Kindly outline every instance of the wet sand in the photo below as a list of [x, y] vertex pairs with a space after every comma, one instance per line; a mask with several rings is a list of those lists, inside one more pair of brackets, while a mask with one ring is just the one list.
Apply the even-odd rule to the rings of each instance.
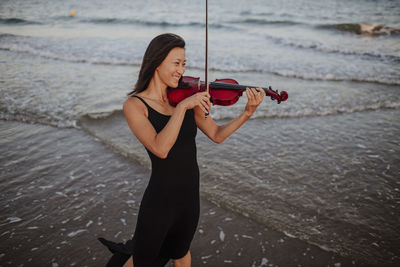
[[[99, 236], [121, 241], [130, 238], [134, 230], [139, 203], [150, 174], [148, 168], [142, 167], [115, 153], [95, 139], [76, 129], [58, 129], [50, 126], [34, 125], [16, 122], [0, 121], [1, 145], [1, 201], [0, 266], [104, 266], [111, 254], [96, 240]], [[203, 199], [201, 205], [201, 215], [198, 229], [191, 248], [193, 261], [192, 266], [372, 266], [358, 260], [341, 256], [267, 228], [247, 218], [221, 208]]]
[[333, 266], [337, 267], [342, 266], [373, 266], [361, 261], [350, 258], [343, 257], [335, 253], [325, 251], [318, 247], [297, 239], [291, 238], [281, 233], [272, 230], [244, 217], [218, 207], [207, 201], [202, 201], [202, 212], [197, 234], [192, 245], [192, 255], [193, 266], [198, 266], [202, 265], [211, 266]]

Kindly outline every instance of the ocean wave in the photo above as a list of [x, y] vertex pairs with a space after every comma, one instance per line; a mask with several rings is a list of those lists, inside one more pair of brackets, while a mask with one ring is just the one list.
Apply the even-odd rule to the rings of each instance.
[[[276, 117], [281, 118], [291, 118], [312, 117], [327, 116], [345, 114], [349, 114], [353, 113], [362, 112], [372, 111], [384, 109], [400, 109], [400, 102], [389, 102], [385, 103], [368, 104], [349, 107], [340, 107], [319, 111], [313, 111], [309, 112], [299, 111], [296, 113], [287, 114], [283, 113], [276, 116]], [[255, 118], [269, 118], [263, 114], [258, 115], [260, 116], [255, 116]]]
[[149, 21], [132, 19], [110, 18], [84, 18], [77, 20], [80, 22], [86, 23], [101, 24], [135, 24], [147, 26], [160, 26], [164, 27], [169, 26], [177, 27], [182, 26], [205, 26], [201, 23], [194, 22], [182, 23], [173, 23], [165, 21]]
[[81, 116], [80, 120], [83, 118], [87, 119], [96, 120], [108, 119], [109, 118], [118, 115], [123, 115], [123, 110], [121, 109], [116, 109], [111, 111], [97, 112], [91, 112]]
[[[301, 118], [322, 117], [335, 115], [346, 114], [350, 114], [354, 113], [363, 112], [373, 111], [387, 109], [400, 109], [400, 102], [390, 102], [388, 103], [381, 103], [360, 105], [349, 107], [337, 107], [327, 108], [323, 110], [300, 110], [288, 111], [280, 110], [279, 113], [270, 112], [266, 113], [256, 112], [250, 119], [280, 119]], [[235, 119], [236, 115], [224, 113], [215, 114], [215, 113], [211, 115], [214, 120], [226, 120]], [[285, 103], [280, 104], [285, 106]]]
[[25, 53], [40, 57], [49, 59], [62, 61], [76, 63], [86, 63], [104, 65], [127, 66], [140, 66], [141, 62], [127, 59], [123, 59], [112, 57], [108, 57], [104, 56], [100, 58], [99, 57], [85, 58], [84, 56], [80, 57], [75, 52], [73, 55], [66, 53], [58, 53], [50, 49], [46, 49], [44, 44], [40, 41], [36, 46], [37, 41], [33, 38], [28, 36], [23, 36], [10, 34], [6, 33], [7, 34], [0, 34], [0, 40], [4, 39], [6, 42], [0, 42], [0, 50], [8, 51], [12, 52]]
[[116, 109], [111, 111], [97, 112], [91, 112], [84, 114], [77, 119], [77, 124], [78, 126], [82, 125], [83, 122], [92, 121], [102, 121], [107, 120], [114, 117], [115, 116], [124, 116], [123, 111], [122, 109]]
[[338, 48], [328, 47], [322, 44], [317, 43], [307, 44], [302, 44], [290, 42], [287, 42], [288, 45], [291, 46], [298, 48], [305, 49], [310, 49], [326, 53], [346, 55], [357, 56], [359, 56], [366, 59], [377, 60], [381, 60], [396, 63], [400, 63], [400, 58], [399, 56], [391, 55], [386, 55], [378, 52], [370, 51], [359, 51], [349, 48]]
[[80, 128], [77, 124], [77, 120], [71, 119], [59, 118], [55, 118], [48, 116], [42, 116], [34, 114], [24, 113], [12, 113], [0, 112], [0, 120], [12, 121], [16, 121], [21, 122], [32, 124], [39, 124], [51, 126], [59, 128]]
[[[188, 21], [190, 22], [180, 23], [164, 21], [157, 21], [147, 20], [133, 19], [111, 18], [81, 18], [77, 22], [96, 24], [109, 24], [132, 25], [150, 26], [169, 27], [193, 27], [204, 28], [206, 24], [202, 22]], [[229, 28], [231, 29], [234, 28], [224, 24], [214, 23], [210, 23], [208, 27], [215, 28]]]
[[324, 29], [335, 30], [343, 32], [347, 32], [360, 35], [373, 36], [380, 36], [384, 35], [389, 36], [400, 36], [400, 29], [398, 29], [383, 25], [379, 24], [374, 24], [354, 23], [339, 23], [341, 24], [336, 24], [318, 25], [317, 28]]
[[304, 24], [299, 22], [288, 20], [272, 20], [253, 18], [246, 18], [248, 19], [230, 21], [228, 22], [235, 24], [245, 24], [264, 25], [287, 25], [287, 26], [291, 25], [295, 25]]
[[75, 57], [66, 55], [67, 56], [58, 55], [53, 53], [49, 51], [45, 51], [43, 50], [30, 47], [19, 48], [15, 47], [5, 47], [0, 44], [0, 50], [15, 52], [27, 53], [49, 59], [62, 61], [74, 63], [88, 63], [98, 65], [102, 65], [125, 66], [140, 66], [141, 63], [138, 60], [137, 62], [126, 60], [120, 60], [113, 58], [109, 58], [108, 60], [102, 59], [91, 59]]
[[27, 53], [33, 55], [38, 56], [49, 59], [74, 63], [88, 63], [98, 65], [102, 65], [125, 66], [140, 66], [142, 62], [134, 61], [124, 60], [113, 58], [104, 59], [104, 58], [100, 59], [94, 58], [92, 59], [76, 57], [77, 56], [61, 55], [55, 54], [49, 51], [46, 51], [38, 48], [28, 47], [5, 47], [0, 44], [0, 50], [15, 52]]
[[[383, 102], [381, 103], [360, 105], [348, 107], [337, 107], [327, 108], [324, 110], [304, 110], [304, 109], [285, 111], [280, 109], [279, 113], [270, 112], [266, 113], [255, 113], [250, 119], [282, 119], [291, 118], [314, 117], [319, 117], [343, 114], [348, 114], [360, 112], [371, 111], [383, 109], [400, 109], [400, 102]], [[77, 121], [78, 127], [81, 121], [99, 121], [108, 120], [116, 116], [124, 116], [122, 108], [110, 111], [102, 112], [98, 112], [88, 113], [80, 117]], [[211, 116], [212, 116], [214, 120], [228, 120], [236, 118], [237, 114], [235, 112], [231, 114], [228, 112], [212, 112]], [[285, 103], [280, 104], [285, 106]]]
[[271, 71], [272, 74], [283, 77], [301, 79], [301, 80], [318, 81], [322, 81], [345, 82], [350, 82], [371, 83], [375, 83], [385, 85], [392, 85], [396, 86], [400, 85], [400, 82], [397, 77], [391, 80], [387, 78], [379, 78], [374, 76], [360, 77], [354, 77], [336, 76], [332, 74], [323, 75], [315, 74], [301, 74], [290, 71]]
[[37, 24], [42, 24], [39, 22], [26, 20], [18, 18], [0, 18], [0, 24], [15, 25], [20, 25]]
[[240, 15], [244, 16], [243, 15], [249, 16], [247, 15], [254, 16], [267, 16], [269, 17], [275, 14], [271, 12], [256, 12], [248, 10], [244, 10], [246, 11], [242, 11], [241, 10]]
[[114, 116], [123, 116], [123, 110], [116, 110], [100, 112], [92, 112], [84, 114], [75, 118], [56, 117], [49, 114], [36, 114], [32, 112], [15, 111], [11, 112], [4, 110], [0, 110], [0, 120], [11, 121], [15, 121], [27, 123], [32, 124], [38, 124], [56, 127], [59, 128], [75, 128], [80, 129], [81, 121], [87, 121], [106, 120], [111, 118]]
[[396, 63], [400, 63], [400, 56], [385, 54], [381, 52], [375, 51], [369, 51], [357, 50], [357, 47], [351, 47], [347, 46], [339, 47], [331, 47], [324, 44], [320, 42], [304, 40], [288, 39], [283, 38], [269, 35], [265, 35], [265, 39], [271, 40], [278, 45], [282, 45], [299, 49], [311, 50], [331, 54], [338, 54], [346, 56], [357, 56], [361, 57], [365, 59], [378, 60], [386, 61]]

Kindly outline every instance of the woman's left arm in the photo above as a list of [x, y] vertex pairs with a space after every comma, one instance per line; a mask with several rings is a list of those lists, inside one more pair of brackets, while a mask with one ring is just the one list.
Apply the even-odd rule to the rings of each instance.
[[237, 117], [228, 123], [220, 126], [216, 124], [214, 120], [209, 116], [206, 120], [204, 112], [199, 108], [195, 107], [195, 118], [198, 128], [213, 141], [217, 143], [221, 143], [239, 128], [252, 116], [256, 109], [263, 100], [264, 95], [264, 91], [260, 88], [250, 88], [252, 89], [247, 88], [246, 93], [248, 100], [244, 111]]

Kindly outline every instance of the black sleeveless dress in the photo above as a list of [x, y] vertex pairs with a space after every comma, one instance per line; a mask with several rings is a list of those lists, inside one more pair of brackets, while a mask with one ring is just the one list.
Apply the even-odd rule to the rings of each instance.
[[[119, 244], [100, 238], [99, 239], [114, 255], [106, 266], [122, 266], [132, 254], [135, 267], [150, 266], [164, 266], [169, 260], [182, 258], [188, 251], [197, 227], [199, 216], [199, 170], [197, 162], [195, 138], [197, 130], [193, 109], [187, 110], [176, 142], [171, 149], [166, 159], [161, 159], [146, 149], [151, 160], [152, 171], [149, 183], [144, 193], [140, 206], [135, 232], [133, 238], [124, 244]], [[158, 134], [163, 129], [169, 120], [170, 116], [162, 114], [151, 108], [142, 98], [135, 96], [145, 104], [148, 110], [148, 118]]]

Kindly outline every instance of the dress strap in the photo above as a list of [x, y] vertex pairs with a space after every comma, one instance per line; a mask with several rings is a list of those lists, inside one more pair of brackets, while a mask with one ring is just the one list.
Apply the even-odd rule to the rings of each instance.
[[148, 109], [151, 108], [149, 109], [153, 109], [146, 103], [148, 102], [144, 102], [146, 101], [142, 98], [136, 95], [132, 95], [132, 97], [136, 97], [137, 98], [145, 104]]
[[131, 97], [135, 97], [137, 98], [144, 103], [148, 110], [149, 111], [153, 113], [154, 112], [160, 115], [167, 117], [171, 117], [171, 115], [168, 115], [161, 113], [153, 108], [148, 104], [147, 103], [144, 99], [136, 95], [132, 95]]

